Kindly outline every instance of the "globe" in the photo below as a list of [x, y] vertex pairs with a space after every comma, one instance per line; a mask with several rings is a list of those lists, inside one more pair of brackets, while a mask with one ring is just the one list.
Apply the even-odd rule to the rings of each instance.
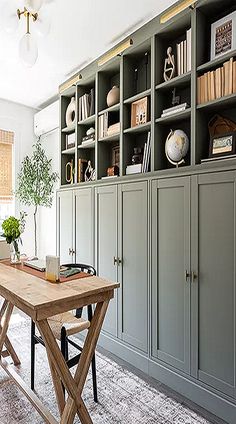
[[166, 156], [169, 162], [174, 165], [177, 166], [184, 162], [184, 158], [187, 154], [189, 149], [189, 139], [185, 132], [179, 129], [174, 131], [171, 130], [166, 140], [165, 149]]

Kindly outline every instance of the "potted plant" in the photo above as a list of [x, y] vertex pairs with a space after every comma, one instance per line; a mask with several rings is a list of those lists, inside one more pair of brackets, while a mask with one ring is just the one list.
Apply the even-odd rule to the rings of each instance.
[[3, 221], [2, 226], [3, 232], [2, 236], [5, 237], [7, 243], [10, 244], [10, 262], [14, 264], [20, 263], [20, 254], [19, 243], [23, 244], [20, 237], [24, 230], [25, 226], [25, 218], [26, 214], [22, 211], [20, 214], [20, 219], [14, 218], [16, 217], [11, 216]]
[[33, 147], [33, 153], [31, 157], [27, 156], [24, 159], [22, 163], [20, 172], [18, 175], [18, 187], [16, 193], [16, 195], [22, 204], [34, 207], [34, 252], [36, 258], [37, 256], [37, 215], [39, 206], [51, 207], [52, 205], [54, 186], [59, 177], [57, 172], [52, 172], [52, 159], [48, 159], [44, 150], [40, 142], [40, 137]]

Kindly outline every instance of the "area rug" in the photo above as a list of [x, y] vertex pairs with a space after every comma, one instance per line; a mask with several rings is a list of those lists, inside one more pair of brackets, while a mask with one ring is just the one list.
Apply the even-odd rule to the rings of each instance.
[[[211, 424], [207, 420], [189, 409], [186, 405], [180, 403], [163, 392], [154, 388], [138, 377], [115, 362], [98, 353], [97, 358], [97, 369], [99, 404], [94, 404], [93, 397], [91, 375], [89, 374], [83, 394], [84, 401], [91, 415], [94, 424], [195, 424]], [[40, 424], [44, 422], [28, 401], [1, 368], [0, 373], [0, 424]], [[20, 374], [29, 385], [30, 379], [30, 320], [14, 313], [10, 328], [9, 336], [22, 362], [19, 370]], [[45, 349], [39, 344], [36, 348], [36, 392], [56, 417], [59, 417], [48, 367]], [[79, 423], [79, 419], [75, 418], [75, 423]]]

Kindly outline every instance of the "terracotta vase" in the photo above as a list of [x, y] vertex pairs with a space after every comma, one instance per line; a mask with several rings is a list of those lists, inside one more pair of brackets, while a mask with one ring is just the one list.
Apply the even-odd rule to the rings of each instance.
[[75, 121], [75, 110], [76, 108], [75, 99], [76, 98], [72, 97], [70, 102], [67, 108], [66, 113], [66, 123], [67, 127], [71, 126]]
[[119, 87], [115, 86], [113, 86], [111, 90], [109, 92], [107, 96], [107, 103], [108, 107], [110, 107], [118, 103], [120, 99], [120, 91]]

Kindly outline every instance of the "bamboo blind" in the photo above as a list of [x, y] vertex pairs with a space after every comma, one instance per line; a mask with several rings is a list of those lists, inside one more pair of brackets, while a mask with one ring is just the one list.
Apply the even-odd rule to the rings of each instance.
[[0, 203], [10, 203], [13, 199], [13, 185], [12, 176], [13, 168], [12, 170], [13, 153], [14, 133], [9, 131], [0, 130]]

